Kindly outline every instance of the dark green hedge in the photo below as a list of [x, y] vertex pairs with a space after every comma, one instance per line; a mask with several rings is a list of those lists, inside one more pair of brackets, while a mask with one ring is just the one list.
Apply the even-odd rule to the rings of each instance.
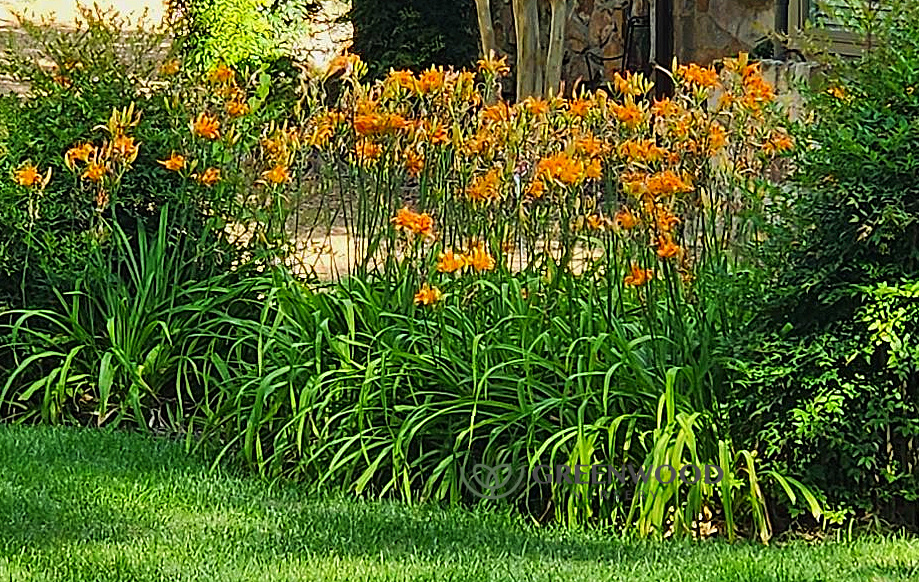
[[473, 0], [353, 0], [350, 17], [354, 27], [354, 38], [353, 51], [369, 64], [370, 74], [374, 76], [384, 75], [391, 68], [424, 69], [432, 64], [459, 67], [471, 65], [476, 60], [478, 52], [478, 35], [475, 8]]

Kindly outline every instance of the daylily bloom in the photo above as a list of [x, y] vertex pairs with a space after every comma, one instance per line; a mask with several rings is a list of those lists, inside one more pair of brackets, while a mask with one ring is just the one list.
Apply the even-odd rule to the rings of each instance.
[[281, 184], [290, 180], [289, 170], [284, 164], [279, 164], [271, 169], [262, 173], [262, 177], [269, 182], [276, 184]]
[[633, 264], [631, 267], [630, 274], [624, 278], [624, 284], [631, 286], [641, 286], [643, 285], [653, 278], [653, 271], [649, 269], [643, 269], [638, 266]]
[[468, 264], [476, 271], [490, 271], [494, 269], [496, 264], [495, 259], [488, 253], [483, 244], [479, 244], [470, 250], [470, 252], [465, 254], [464, 257]]
[[209, 187], [219, 182], [221, 178], [220, 170], [215, 168], [208, 168], [201, 174], [193, 174], [191, 177], [203, 185]]
[[165, 160], [158, 160], [158, 163], [162, 165], [167, 169], [171, 171], [179, 171], [185, 168], [186, 162], [185, 157], [174, 152], [173, 152], [169, 158]]
[[100, 182], [107, 172], [106, 165], [92, 162], [83, 173], [82, 177], [93, 182]]
[[436, 287], [431, 287], [426, 283], [424, 283], [420, 290], [415, 294], [414, 299], [415, 304], [432, 305], [440, 300], [442, 296], [441, 291]]
[[211, 116], [206, 113], [201, 113], [195, 121], [193, 125], [193, 133], [204, 138], [214, 140], [219, 138], [219, 122], [216, 118]]
[[397, 230], [402, 230], [417, 235], [421, 235], [427, 237], [433, 237], [433, 220], [431, 216], [425, 213], [419, 214], [412, 211], [406, 206], [399, 210], [397, 214], [392, 220]]
[[437, 270], [443, 273], [452, 273], [464, 269], [468, 264], [466, 256], [461, 254], [457, 255], [451, 250], [439, 255]]
[[14, 176], [16, 182], [21, 186], [28, 187], [32, 187], [40, 183], [42, 179], [42, 177], [35, 166], [31, 164], [27, 164], [19, 170], [15, 171]]

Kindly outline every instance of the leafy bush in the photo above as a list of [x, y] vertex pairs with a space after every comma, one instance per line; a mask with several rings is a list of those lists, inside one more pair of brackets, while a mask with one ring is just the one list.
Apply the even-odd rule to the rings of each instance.
[[919, 128], [919, 14], [914, 3], [905, 2], [885, 14], [866, 4], [850, 24], [870, 26], [872, 48], [856, 61], [833, 60], [824, 78], [808, 96], [809, 116], [799, 129], [799, 139], [807, 144], [797, 161], [798, 190], [777, 201], [786, 205], [785, 219], [775, 233], [768, 257], [777, 275], [764, 306], [762, 324], [750, 339], [750, 350], [740, 354], [739, 418], [746, 419], [749, 440], [788, 470], [802, 475], [844, 508], [877, 513], [900, 522], [916, 524], [919, 486], [915, 440], [919, 433], [919, 373], [916, 356], [917, 313], [915, 286], [919, 276]]
[[209, 66], [219, 63], [234, 65], [267, 63], [288, 55], [291, 44], [308, 31], [312, 16], [320, 9], [319, 2], [308, 0], [173, 0], [170, 4], [173, 11], [182, 15], [185, 19], [184, 46], [193, 61]]
[[478, 35], [474, 3], [470, 0], [455, 1], [433, 0], [354, 0], [349, 18], [354, 28], [353, 51], [368, 63], [370, 76], [380, 77], [386, 74], [391, 68], [419, 70], [431, 64], [460, 68], [470, 66], [478, 56]]

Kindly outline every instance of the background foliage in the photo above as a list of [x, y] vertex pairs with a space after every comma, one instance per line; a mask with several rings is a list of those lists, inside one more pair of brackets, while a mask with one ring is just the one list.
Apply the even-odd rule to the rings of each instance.
[[825, 78], [807, 91], [810, 114], [799, 129], [798, 138], [808, 145], [798, 156], [795, 187], [775, 196], [785, 207], [782, 225], [774, 232], [767, 261], [776, 274], [762, 305], [762, 316], [737, 364], [741, 373], [735, 395], [749, 442], [847, 508], [873, 512], [902, 523], [918, 523], [919, 461], [916, 444], [919, 433], [919, 305], [916, 294], [919, 271], [919, 161], [919, 10], [913, 2], [903, 2], [881, 15], [870, 4], [863, 5], [849, 23], [872, 35], [872, 49], [859, 59], [830, 61]]
[[459, 68], [472, 65], [478, 55], [478, 33], [474, 3], [470, 0], [353, 0], [350, 16], [354, 29], [353, 52], [368, 62], [370, 76], [380, 77], [393, 68], [419, 70], [433, 64]]

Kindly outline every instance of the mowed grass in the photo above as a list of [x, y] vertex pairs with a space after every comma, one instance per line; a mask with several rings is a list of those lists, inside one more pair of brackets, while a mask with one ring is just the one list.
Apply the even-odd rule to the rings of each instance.
[[180, 444], [130, 433], [67, 429], [0, 427], [0, 580], [149, 581], [425, 580], [468, 581], [664, 581], [919, 581], [919, 540], [907, 538], [861, 538], [853, 543], [789, 544], [773, 547], [745, 544], [623, 541], [606, 534], [533, 527], [506, 515], [391, 503], [309, 498], [293, 486], [275, 487], [249, 477], [209, 471], [205, 462], [184, 455]]

